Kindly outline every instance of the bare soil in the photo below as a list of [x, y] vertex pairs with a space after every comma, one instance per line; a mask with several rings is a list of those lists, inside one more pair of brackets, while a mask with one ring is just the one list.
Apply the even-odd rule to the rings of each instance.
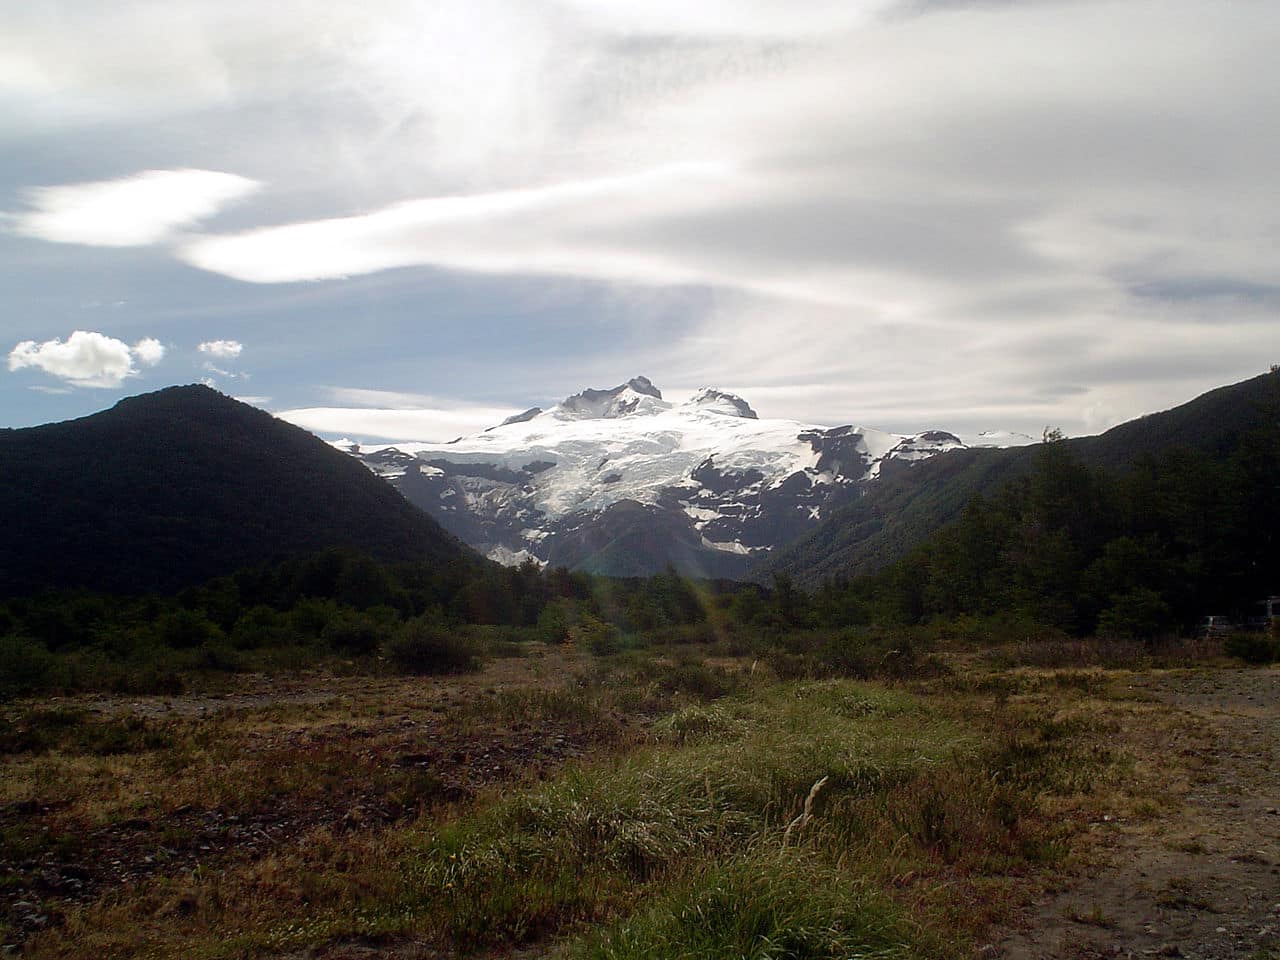
[[137, 716], [159, 725], [174, 720], [188, 730], [215, 723], [234, 735], [245, 771], [280, 765], [329, 770], [346, 765], [344, 782], [321, 795], [247, 794], [230, 801], [173, 803], [160, 784], [148, 807], [136, 816], [111, 816], [96, 824], [79, 802], [63, 799], [57, 781], [42, 782], [29, 798], [0, 805], [0, 835], [20, 840], [0, 846], [0, 916], [21, 939], [60, 921], [65, 911], [153, 875], [180, 875], [255, 860], [279, 845], [298, 841], [319, 828], [335, 832], [375, 829], [421, 816], [425, 811], [467, 801], [482, 788], [503, 782], [541, 778], [567, 759], [625, 744], [640, 733], [634, 719], [615, 714], [585, 726], [572, 717], [506, 718], [485, 708], [507, 692], [561, 688], [583, 659], [570, 650], [550, 649], [537, 658], [496, 660], [479, 674], [422, 678], [314, 677], [285, 680], [243, 676], [233, 693], [146, 697], [89, 696], [61, 698], [39, 704], [106, 717]]
[[1091, 866], [1036, 903], [1020, 926], [982, 949], [985, 956], [1022, 960], [1167, 956], [1214, 960], [1273, 960], [1280, 957], [1280, 669], [1228, 669], [1166, 670], [1131, 676], [1128, 694], [1151, 705], [1148, 723], [1129, 725], [1119, 735], [1128, 750], [1141, 759], [1137, 773], [1160, 783], [1159, 810], [1148, 817], [1106, 817], [1090, 825]]

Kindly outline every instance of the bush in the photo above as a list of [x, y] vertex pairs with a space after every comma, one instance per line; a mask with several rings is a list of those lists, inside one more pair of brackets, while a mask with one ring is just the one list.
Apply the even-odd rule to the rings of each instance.
[[577, 643], [585, 647], [592, 653], [599, 656], [605, 656], [619, 652], [622, 648], [621, 632], [612, 624], [585, 614], [581, 622], [570, 629], [570, 637]]
[[1098, 634], [1107, 638], [1153, 641], [1160, 634], [1168, 631], [1173, 621], [1172, 610], [1157, 592], [1146, 588], [1139, 587], [1112, 598], [1112, 605], [1100, 615], [1098, 622]]
[[335, 617], [340, 616], [337, 605], [333, 601], [310, 598], [302, 598], [289, 613], [290, 624], [294, 633], [300, 637], [317, 638], [322, 637], [325, 629]]
[[248, 663], [243, 655], [223, 642], [215, 642], [204, 646], [198, 651], [192, 662], [192, 666], [198, 670], [215, 672], [236, 673], [248, 670]]
[[437, 623], [415, 620], [407, 623], [385, 647], [387, 659], [398, 672], [417, 675], [466, 672], [480, 668], [474, 646], [455, 630]]
[[173, 649], [194, 649], [222, 638], [222, 631], [202, 614], [193, 610], [177, 609], [164, 613], [157, 622], [156, 629], [161, 642]]
[[326, 624], [320, 634], [322, 640], [336, 650], [353, 655], [367, 655], [375, 652], [388, 631], [385, 626], [369, 616], [347, 611], [343, 611]]
[[706, 701], [714, 700], [738, 691], [742, 682], [742, 675], [731, 672], [722, 667], [712, 666], [697, 658], [681, 658], [674, 662], [652, 661], [638, 673], [652, 682], [658, 690], [670, 694], [682, 694]]
[[573, 621], [572, 606], [571, 602], [566, 600], [556, 600], [548, 603], [539, 614], [537, 622], [537, 631], [541, 639], [547, 643], [563, 643], [570, 639], [569, 632]]
[[36, 692], [48, 686], [54, 678], [56, 664], [54, 656], [38, 641], [23, 637], [8, 636], [0, 638], [0, 699]]
[[1229, 635], [1224, 644], [1224, 649], [1227, 654], [1238, 658], [1249, 664], [1264, 665], [1280, 660], [1280, 644], [1264, 632], [1239, 631]]
[[258, 605], [245, 612], [236, 623], [231, 633], [231, 645], [237, 650], [250, 650], [283, 646], [292, 642], [295, 636], [290, 623], [289, 617], [265, 605]]
[[921, 655], [911, 633], [906, 631], [884, 634], [849, 628], [835, 633], [828, 631], [793, 632], [782, 646], [765, 652], [766, 661], [780, 679], [820, 679], [843, 678], [864, 680], [874, 678], [891, 681], [901, 681], [933, 677], [948, 671], [945, 662], [932, 655]]
[[463, 629], [465, 637], [475, 650], [489, 657], [506, 658], [524, 657], [530, 653], [530, 645], [537, 643], [542, 639], [537, 628], [502, 624], [503, 625], [469, 625]]

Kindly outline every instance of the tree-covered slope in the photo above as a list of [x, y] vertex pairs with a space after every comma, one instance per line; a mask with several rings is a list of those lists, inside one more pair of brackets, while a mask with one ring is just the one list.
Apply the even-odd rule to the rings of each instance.
[[368, 470], [307, 432], [202, 386], [185, 386], [124, 399], [108, 410], [81, 419], [31, 428], [0, 430], [0, 595], [71, 585], [125, 593], [171, 590], [249, 565], [333, 546], [357, 549], [380, 559], [470, 562], [475, 555]]
[[[884, 478], [855, 503], [834, 514], [815, 531], [781, 549], [754, 570], [759, 578], [782, 572], [809, 587], [827, 580], [869, 574], [899, 559], [943, 527], [959, 518], [966, 504], [976, 495], [990, 496], [1008, 482], [1031, 472], [1037, 447], [1007, 449], [969, 449], [942, 454]], [[1233, 453], [1247, 434], [1274, 420], [1280, 375], [1273, 372], [1211, 391], [1181, 406], [1122, 424], [1098, 436], [1065, 440], [1063, 450], [1082, 464], [1094, 469], [1122, 470], [1145, 458], [1179, 448], [1220, 461]]]

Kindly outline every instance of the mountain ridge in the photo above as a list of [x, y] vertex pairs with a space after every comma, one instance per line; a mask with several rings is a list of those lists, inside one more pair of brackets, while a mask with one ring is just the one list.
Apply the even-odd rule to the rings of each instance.
[[387, 485], [312, 434], [199, 384], [124, 398], [108, 409], [85, 417], [41, 426], [0, 431], [0, 519], [7, 533], [0, 545], [0, 594], [61, 587], [81, 587], [125, 593], [165, 592], [246, 566], [326, 547], [348, 547], [385, 560], [471, 561], [469, 550]]
[[936, 430], [907, 435], [851, 426], [830, 428], [788, 420], [762, 419], [744, 398], [723, 390], [705, 387], [680, 404], [667, 400], [648, 377], [637, 376], [611, 389], [585, 389], [545, 410], [535, 406], [486, 430], [442, 444], [340, 445], [460, 538], [493, 559], [512, 564], [529, 560], [593, 572], [631, 576], [660, 572], [670, 566], [694, 576], [731, 577], [743, 574], [753, 559], [813, 527], [825, 512], [858, 496], [863, 482], [964, 443], [952, 433]]
[[[1031, 472], [1035, 446], [998, 449], [972, 448], [947, 452], [907, 475], [897, 475], [868, 490], [866, 496], [835, 511], [826, 521], [754, 566], [750, 576], [763, 581], [778, 573], [790, 575], [802, 586], [815, 587], [829, 579], [842, 579], [875, 572], [904, 556], [910, 549], [956, 518], [974, 495], [992, 496], [1006, 483]], [[1236, 383], [1216, 388], [1172, 408], [1138, 417], [1096, 435], [1062, 440], [1063, 449], [1094, 469], [1120, 472], [1144, 457], [1181, 447], [1217, 458], [1227, 456], [1244, 436], [1262, 425], [1280, 387], [1280, 373], [1273, 371]]]

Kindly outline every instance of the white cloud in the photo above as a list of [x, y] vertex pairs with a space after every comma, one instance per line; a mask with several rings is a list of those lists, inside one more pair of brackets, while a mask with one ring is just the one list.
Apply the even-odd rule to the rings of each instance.
[[256, 191], [260, 184], [244, 177], [207, 170], [149, 170], [121, 179], [31, 188], [27, 194], [29, 210], [11, 215], [12, 229], [19, 234], [53, 242], [112, 247], [142, 246], [163, 241], [178, 229], [214, 215], [228, 203]]
[[154, 338], [143, 338], [136, 343], [133, 348], [133, 354], [138, 361], [147, 366], [155, 366], [162, 360], [166, 352], [165, 346], [158, 340]]
[[[191, 264], [251, 282], [280, 282], [336, 278], [414, 265], [493, 273], [562, 275], [662, 285], [697, 284], [849, 309], [842, 323], [1006, 323], [1012, 314], [980, 314], [972, 305], [998, 295], [1059, 304], [1058, 316], [1087, 315], [1095, 301], [1123, 296], [1124, 272], [1204, 270], [1267, 284], [1272, 270], [1265, 254], [1280, 222], [1268, 198], [1280, 153], [1280, 135], [1257, 119], [1270, 114], [1275, 62], [1263, 27], [1280, 29], [1280, 8], [1250, 5], [1253, 30], [1237, 30], [1206, 0], [1119, 0], [1109, 3], [903, 5], [896, 16], [869, 19], [887, 4], [822, 4], [813, 22], [774, 2], [658, 5], [573, 3], [578, 32], [563, 31], [590, 70], [549, 79], [531, 61], [527, 80], [554, 84], [531, 108], [545, 113], [548, 139], [573, 116], [572, 152], [559, 139], [539, 141], [540, 152], [518, 151], [524, 185], [386, 204], [369, 212], [194, 239], [179, 252]], [[487, 92], [507, 105], [525, 103], [503, 85]], [[518, 22], [500, 2], [491, 10], [504, 24]], [[743, 41], [742, 35], [775, 37], [773, 45]]]
[[519, 411], [515, 408], [481, 406], [462, 402], [457, 405], [415, 409], [388, 409], [325, 407], [299, 408], [274, 412], [275, 416], [324, 436], [350, 436], [388, 442], [443, 442], [493, 426]]
[[225, 378], [235, 380], [235, 379], [246, 380], [250, 378], [250, 374], [243, 372], [237, 372], [220, 367], [211, 362], [206, 362], [201, 365], [201, 369], [209, 373]]
[[593, 0], [563, 0], [596, 26], [622, 33], [696, 37], [754, 36], [771, 39], [819, 37], [866, 23], [877, 14], [895, 6], [898, 0], [808, 0], [801, 12], [792, 0], [701, 0], [696, 4], [683, 0], [625, 0], [603, 3]]
[[234, 340], [213, 340], [203, 342], [198, 345], [199, 352], [222, 359], [234, 359], [239, 357], [243, 350], [243, 344]]
[[[89, 4], [19, 5], [0, 37], [0, 103], [21, 130], [83, 116], [132, 117], [131, 141], [190, 158], [193, 126], [200, 123], [201, 165], [248, 171], [290, 190], [238, 234], [183, 237], [177, 255], [204, 269], [260, 284], [331, 279], [402, 267], [615, 280], [615, 315], [634, 329], [650, 323], [643, 300], [679, 285], [706, 293], [682, 321], [688, 339], [655, 338], [643, 368], [658, 380], [739, 386], [756, 405], [805, 420], [859, 420], [893, 429], [947, 408], [985, 428], [1063, 425], [1069, 433], [1178, 400], [1275, 358], [1274, 171], [1280, 168], [1280, 128], [1274, 122], [1280, 4], [1239, 0], [1042, 0], [1020, 3], [983, 0], [815, 0], [802, 11], [782, 0], [552, 0], [335, 0], [318, 13], [299, 0], [252, 8], [206, 0], [182, 0], [162, 10], [142, 0], [123, 0], [106, 11]], [[565, 362], [612, 369], [641, 337], [598, 336], [575, 346]], [[433, 402], [333, 396], [334, 408], [438, 406]], [[485, 364], [503, 363], [501, 345], [484, 344]], [[506, 368], [528, 377], [526, 358], [505, 358]], [[305, 293], [313, 304], [331, 294], [320, 285]]]
[[273, 283], [334, 278], [406, 266], [427, 264], [466, 270], [502, 273], [525, 272], [646, 279], [698, 279], [698, 274], [656, 251], [631, 251], [622, 246], [609, 247], [600, 236], [607, 226], [628, 215], [653, 216], [659, 210], [670, 215], [714, 202], [730, 182], [730, 171], [718, 165], [690, 163], [652, 169], [636, 174], [479, 195], [436, 197], [396, 204], [370, 214], [253, 230], [238, 235], [195, 238], [182, 246], [180, 256], [193, 265], [249, 282]]
[[441, 402], [438, 398], [426, 394], [375, 389], [332, 387], [326, 391], [330, 399], [339, 404], [349, 404], [354, 406], [393, 409], [418, 409], [435, 406]]
[[123, 341], [96, 332], [75, 330], [65, 341], [56, 338], [45, 342], [25, 341], [18, 343], [8, 354], [8, 368], [11, 372], [27, 368], [39, 369], [76, 387], [111, 388], [119, 387], [125, 379], [136, 375], [135, 358], [151, 366], [163, 356], [164, 347], [152, 338], [144, 338], [132, 349]]

